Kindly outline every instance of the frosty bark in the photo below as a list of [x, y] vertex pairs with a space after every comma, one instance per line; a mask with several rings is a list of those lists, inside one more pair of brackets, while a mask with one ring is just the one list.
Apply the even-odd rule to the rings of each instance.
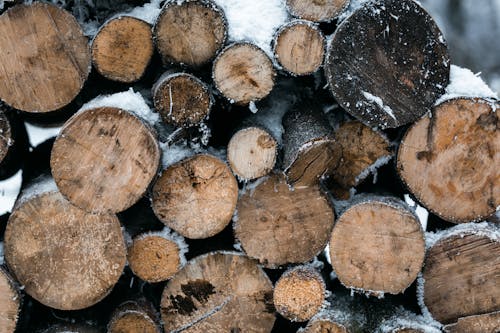
[[321, 31], [318, 27], [307, 21], [294, 21], [285, 25], [278, 30], [274, 39], [274, 50], [275, 58], [285, 71], [291, 74], [300, 76], [312, 74], [318, 70], [323, 63], [325, 51], [326, 41]]
[[126, 83], [134, 82], [140, 79], [144, 73], [152, 57], [154, 48], [152, 37], [151, 26], [147, 23], [139, 19], [128, 16], [119, 16], [108, 21], [103, 25], [97, 33], [92, 42], [92, 59], [94, 66], [99, 73], [108, 79]]
[[343, 285], [376, 296], [385, 293], [397, 294], [403, 292], [416, 278], [422, 267], [425, 252], [424, 235], [419, 220], [405, 204], [397, 199], [389, 197], [373, 197], [371, 198], [362, 198], [342, 213], [334, 227], [330, 241], [330, 252], [331, 262], [335, 272]]
[[272, 284], [261, 268], [255, 262], [242, 255], [229, 253], [217, 252], [204, 255], [191, 260], [174, 278], [167, 283], [162, 296], [161, 307], [162, 318], [166, 328], [174, 332], [263, 332], [271, 332], [275, 319], [273, 303], [273, 293]]
[[14, 282], [10, 276], [4, 268], [0, 266], [0, 333], [14, 333], [16, 326], [20, 309], [21, 295], [17, 287]]
[[209, 0], [191, 0], [189, 1], [169, 1], [165, 3], [153, 29], [153, 33], [157, 48], [165, 63], [170, 63], [183, 64], [192, 67], [199, 67], [206, 64], [214, 58], [224, 45], [227, 37], [227, 23], [224, 15], [221, 9]]
[[224, 49], [217, 57], [214, 62], [212, 74], [215, 86], [230, 101], [238, 104], [245, 105], [264, 98], [270, 93], [274, 85], [275, 73], [272, 62], [263, 50], [253, 44], [247, 43], [235, 43]]
[[25, 127], [19, 116], [13, 111], [4, 109], [0, 103], [0, 179], [5, 179], [15, 174], [21, 167], [27, 154], [29, 143]]
[[78, 112], [64, 125], [54, 144], [51, 156], [51, 170], [60, 191], [67, 199], [80, 208], [92, 212], [120, 212], [134, 204], [144, 193], [157, 172], [160, 160], [160, 151], [155, 133], [148, 125], [139, 118], [131, 113], [115, 107], [100, 107]]
[[339, 15], [342, 11], [348, 4], [350, 0], [287, 0], [286, 2], [289, 12], [294, 16], [299, 18], [316, 22], [330, 21]]
[[447, 333], [460, 333], [464, 332], [471, 333], [497, 333], [500, 326], [500, 311], [498, 311], [493, 313], [480, 315], [471, 316], [459, 318], [457, 322], [449, 325], [444, 326], [443, 330]]
[[80, 91], [90, 71], [91, 58], [87, 39], [84, 35], [78, 22], [67, 12], [51, 4], [36, 2], [28, 5], [23, 4], [12, 7], [0, 16], [0, 61], [2, 65], [0, 69], [0, 98], [14, 108], [29, 112], [49, 112], [62, 108], [71, 102]]
[[311, 260], [325, 248], [334, 222], [334, 213], [328, 201], [317, 186], [307, 186], [290, 189], [283, 176], [274, 174], [250, 186], [240, 198], [237, 209], [238, 216], [234, 224], [235, 236], [240, 242], [244, 251], [251, 257], [257, 259], [266, 267], [275, 268], [290, 263], [302, 263]]
[[373, 307], [369, 309], [371, 312], [372, 308], [375, 313], [380, 312], [373, 317], [379, 317], [375, 321], [380, 323], [375, 323], [375, 328], [373, 331], [377, 333], [439, 333], [442, 331], [436, 327], [429, 324], [428, 319], [410, 312], [400, 307], [398, 308], [387, 307], [387, 309], [382, 309], [378, 303], [378, 309]]
[[207, 85], [196, 77], [191, 74], [167, 71], [156, 83], [153, 88], [153, 99], [155, 107], [164, 121], [179, 127], [187, 127], [198, 124], [208, 117], [213, 103], [211, 94]]
[[416, 121], [432, 107], [436, 100], [444, 91], [449, 79], [449, 59], [446, 42], [432, 19], [414, 0], [386, 0], [384, 1], [369, 1], [339, 25], [328, 48], [325, 69], [330, 88], [335, 98], [346, 111], [367, 125], [385, 128], [393, 128]]
[[50, 327], [43, 331], [41, 332], [44, 333], [69, 333], [67, 332], [76, 333], [100, 333], [102, 332], [99, 328], [92, 326], [88, 324], [80, 323], [75, 323], [73, 324], [57, 324]]
[[480, 99], [456, 99], [445, 102], [436, 107], [431, 118], [427, 116], [418, 121], [408, 130], [401, 143], [398, 156], [398, 171], [402, 179], [409, 189], [424, 206], [442, 218], [455, 223], [461, 223], [486, 218], [495, 212], [500, 203], [500, 150], [499, 114], [495, 110], [500, 104]]
[[109, 333], [131, 333], [135, 332], [150, 333], [160, 333], [159, 316], [151, 303], [144, 299], [140, 299], [138, 300], [133, 300], [122, 303], [114, 312], [108, 324], [107, 331]]
[[188, 158], [165, 169], [153, 187], [152, 207], [157, 217], [169, 227], [185, 237], [189, 238], [198, 239], [211, 237], [223, 230], [230, 222], [235, 209], [238, 198], [238, 185], [228, 166], [221, 160], [210, 155], [201, 154]]

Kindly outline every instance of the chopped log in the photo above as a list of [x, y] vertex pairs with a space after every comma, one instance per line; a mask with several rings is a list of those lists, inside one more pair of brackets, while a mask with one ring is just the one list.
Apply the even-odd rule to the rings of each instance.
[[256, 332], [271, 332], [275, 319], [272, 297], [273, 291], [271, 282], [262, 269], [255, 262], [240, 254], [232, 253], [217, 252], [201, 256], [192, 260], [177, 274], [167, 284], [162, 295], [161, 308], [162, 319], [166, 328], [173, 332]]
[[326, 286], [320, 274], [313, 267], [307, 266], [299, 266], [287, 270], [279, 279], [276, 283], [273, 296], [274, 304], [276, 311], [289, 320], [302, 322], [307, 321], [317, 314], [323, 305], [325, 300]]
[[284, 132], [283, 135], [283, 145], [284, 149], [283, 158], [283, 168], [287, 178], [288, 183], [294, 186], [307, 186], [317, 184], [322, 176], [328, 173], [338, 164], [340, 159], [339, 150], [333, 136], [333, 130], [329, 124], [326, 117], [319, 106], [309, 100], [307, 103], [301, 103], [296, 106], [284, 116], [283, 121]]
[[181, 64], [193, 67], [200, 67], [210, 62], [223, 47], [227, 38], [227, 24], [225, 16], [222, 10], [211, 0], [192, 0], [188, 1], [167, 1], [163, 7], [154, 25], [153, 34], [156, 46], [165, 64], [172, 63]]
[[20, 309], [21, 299], [21, 295], [18, 289], [13, 280], [4, 268], [0, 266], [0, 333], [14, 333], [18, 319]]
[[500, 153], [500, 144], [499, 115], [495, 110], [500, 104], [493, 104], [481, 99], [454, 99], [441, 104], [435, 108], [432, 117], [426, 116], [413, 125], [403, 138], [399, 149], [397, 167], [400, 177], [417, 199], [427, 208], [440, 217], [450, 222], [459, 223], [480, 220], [494, 214], [500, 204]]
[[[422, 300], [429, 311], [436, 320], [444, 324], [452, 324], [466, 317], [498, 312], [500, 308], [500, 257], [500, 232], [497, 225], [481, 224], [465, 224], [448, 230], [433, 244], [427, 252], [423, 274]], [[481, 326], [484, 318], [474, 318], [474, 326]], [[487, 325], [491, 318], [485, 317], [485, 325]]]
[[422, 267], [425, 253], [424, 233], [417, 217], [402, 201], [389, 197], [380, 197], [366, 198], [362, 197], [344, 212], [342, 213], [334, 227], [329, 244], [331, 263], [336, 274], [342, 284], [349, 288], [363, 292], [369, 295], [380, 296], [384, 293], [397, 294], [406, 290], [416, 278]]
[[229, 100], [237, 104], [244, 105], [262, 99], [268, 95], [273, 88], [274, 84], [275, 71], [272, 62], [263, 50], [253, 44], [247, 43], [235, 43], [222, 50], [214, 62], [212, 75], [216, 88]]
[[346, 111], [367, 125], [384, 128], [395, 128], [415, 121], [427, 112], [443, 92], [449, 81], [449, 65], [450, 61], [445, 41], [439, 29], [431, 17], [417, 2], [410, 0], [368, 1], [339, 25], [328, 48], [325, 69], [329, 86], [335, 98]]
[[136, 300], [124, 302], [115, 310], [107, 327], [107, 333], [134, 333], [138, 332], [145, 333], [160, 333], [159, 316], [152, 304], [144, 299]]
[[206, 84], [191, 74], [167, 71], [155, 84], [152, 91], [155, 109], [159, 112], [164, 122], [180, 127], [187, 127], [198, 124], [208, 117], [212, 108], [213, 100], [212, 96]]
[[181, 161], [167, 168], [159, 177], [153, 187], [152, 207], [157, 217], [170, 228], [176, 231], [183, 236], [192, 239], [199, 239], [211, 237], [222, 231], [230, 222], [235, 209], [238, 198], [238, 185], [228, 166], [221, 160], [213, 156], [205, 154], [199, 154]]
[[151, 26], [146, 22], [131, 16], [118, 16], [108, 21], [99, 29], [92, 42], [92, 61], [96, 69], [100, 74], [109, 79], [120, 82], [127, 83], [135, 82], [141, 78], [151, 60], [154, 49], [152, 37]]
[[301, 186], [292, 190], [288, 185], [282, 175], [273, 174], [248, 187], [246, 192], [240, 198], [237, 209], [238, 215], [234, 223], [234, 230], [236, 238], [240, 241], [243, 249], [250, 257], [258, 259], [260, 263], [269, 268], [275, 268], [286, 264], [307, 262], [311, 260], [325, 248], [334, 223], [334, 213], [327, 199], [320, 190], [318, 186]]
[[443, 330], [447, 333], [497, 333], [500, 328], [500, 311], [498, 311], [493, 313], [480, 315], [470, 316], [461, 318], [460, 317], [456, 323], [444, 326]]
[[235, 133], [229, 142], [227, 149], [227, 158], [232, 170], [240, 179], [247, 180], [251, 180], [265, 176], [272, 171], [276, 163], [278, 149], [278, 145], [276, 141], [270, 133], [261, 127], [252, 127], [244, 128]]
[[6, 179], [14, 175], [24, 164], [29, 147], [29, 143], [25, 126], [21, 118], [12, 110], [4, 109], [0, 103], [0, 179]]
[[312, 74], [318, 70], [323, 63], [326, 45], [326, 41], [320, 29], [315, 25], [307, 21], [295, 20], [281, 27], [276, 33], [274, 39], [274, 55], [280, 66], [287, 72], [292, 75], [302, 76]]
[[90, 72], [91, 62], [90, 52], [87, 39], [83, 34], [81, 27], [72, 15], [52, 4], [37, 2], [30, 4], [23, 4], [12, 7], [0, 16], [0, 61], [2, 65], [0, 69], [0, 98], [9, 105], [17, 109], [29, 112], [47, 112], [59, 109], [67, 105], [75, 98], [82, 88]]
[[81, 208], [90, 212], [119, 212], [125, 210], [140, 199], [157, 173], [160, 160], [160, 151], [154, 131], [138, 117], [127, 111], [114, 107], [97, 107], [81, 111], [74, 115], [63, 127], [54, 144], [51, 155], [51, 170], [60, 191], [70, 202]]
[[118, 218], [114, 215], [100, 215], [88, 213], [69, 203], [58, 191], [52, 178], [37, 181], [23, 191], [14, 208], [7, 225], [4, 242], [6, 263], [18, 282], [25, 287], [24, 291], [44, 305], [61, 310], [73, 310], [85, 308], [97, 303], [107, 295], [120, 277], [126, 262], [126, 250], [123, 236]]
[[321, 22], [330, 21], [337, 17], [347, 6], [351, 0], [287, 0], [286, 3], [288, 11], [294, 16], [303, 19], [316, 22]]

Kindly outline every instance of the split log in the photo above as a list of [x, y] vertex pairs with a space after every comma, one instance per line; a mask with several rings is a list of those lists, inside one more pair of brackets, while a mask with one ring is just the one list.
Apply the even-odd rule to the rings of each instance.
[[446, 44], [442, 35], [434, 21], [420, 5], [411, 0], [368, 1], [339, 25], [328, 48], [325, 69], [329, 86], [335, 98], [346, 111], [367, 125], [385, 128], [394, 128], [416, 121], [432, 107], [438, 97], [442, 95], [449, 81], [450, 61]]
[[6, 263], [19, 283], [24, 286], [25, 292], [44, 305], [57, 309], [66, 310], [82, 309], [97, 303], [107, 295], [120, 277], [126, 262], [126, 250], [123, 236], [118, 218], [114, 215], [100, 215], [87, 213], [66, 201], [58, 191], [52, 179], [48, 178], [33, 184], [24, 190], [16, 203], [7, 225], [4, 242]]
[[273, 296], [274, 304], [276, 311], [289, 320], [302, 322], [307, 321], [317, 314], [323, 305], [325, 300], [326, 286], [320, 274], [313, 267], [305, 266], [299, 266], [287, 270], [279, 279], [276, 283]]
[[201, 154], [185, 159], [165, 169], [154, 185], [153, 189], [152, 206], [156, 216], [166, 225], [185, 237], [193, 239], [199, 239], [211, 237], [222, 231], [230, 222], [235, 209], [238, 198], [238, 185], [228, 166], [221, 160], [211, 155]]
[[456, 99], [445, 102], [436, 107], [431, 117], [426, 116], [413, 125], [403, 138], [399, 149], [397, 166], [400, 177], [414, 195], [426, 208], [447, 221], [458, 223], [480, 220], [494, 214], [500, 204], [500, 152], [499, 114], [494, 110], [500, 107], [499, 103], [493, 104], [481, 99]]
[[471, 316], [459, 318], [457, 322], [449, 325], [444, 326], [443, 331], [447, 333], [497, 333], [500, 328], [500, 311], [498, 311], [493, 313], [480, 315]]
[[90, 212], [119, 212], [125, 210], [140, 199], [157, 173], [161, 156], [155, 132], [143, 120], [130, 112], [114, 107], [97, 107], [81, 111], [76, 114], [66, 122], [54, 144], [51, 155], [51, 170], [60, 191], [70, 202], [81, 208]]
[[331, 263], [336, 274], [342, 284], [349, 288], [379, 297], [384, 293], [397, 294], [406, 290], [416, 278], [423, 265], [425, 250], [424, 234], [420, 223], [417, 217], [404, 203], [397, 199], [389, 197], [380, 197], [366, 198], [354, 199], [354, 204], [342, 213], [334, 227], [329, 244]]
[[0, 98], [9, 105], [17, 109], [29, 112], [47, 112], [59, 109], [67, 105], [75, 98], [82, 88], [87, 78], [91, 68], [91, 59], [88, 41], [76, 19], [67, 12], [54, 5], [38, 2], [30, 4], [15, 5], [0, 16], [0, 61], [2, 65], [0, 69]]
[[347, 6], [350, 1], [348, 0], [287, 0], [286, 3], [288, 11], [294, 16], [303, 19], [316, 22], [330, 21], [337, 17]]
[[234, 223], [234, 232], [243, 249], [250, 257], [258, 259], [260, 263], [269, 268], [275, 268], [286, 264], [307, 262], [311, 260], [325, 248], [334, 223], [334, 213], [327, 199], [320, 190], [318, 186], [311, 186], [297, 187], [292, 190], [281, 175], [274, 174], [248, 187], [246, 192], [240, 198], [237, 209], [238, 215]]
[[167, 1], [163, 7], [154, 25], [153, 34], [156, 46], [165, 64], [171, 63], [182, 64], [192, 67], [200, 67], [210, 62], [223, 47], [227, 38], [227, 23], [223, 12], [213, 1], [207, 0], [192, 0], [188, 1]]
[[[453, 324], [465, 317], [481, 315], [500, 311], [500, 255], [500, 232], [498, 226], [484, 224], [464, 224], [444, 232], [427, 252], [422, 280], [423, 302], [434, 318], [444, 324]], [[484, 319], [485, 327], [492, 318], [487, 316], [483, 317], [470, 318], [471, 325], [481, 327]], [[467, 325], [463, 322], [458, 324]], [[496, 319], [498, 324], [498, 315]]]
[[135, 82], [141, 78], [151, 60], [154, 48], [152, 37], [151, 26], [146, 22], [131, 16], [119, 16], [108, 21], [99, 29], [92, 42], [92, 61], [96, 69], [100, 74], [109, 79], [120, 82], [127, 83]]
[[0, 333], [14, 333], [18, 319], [19, 311], [20, 311], [21, 295], [17, 287], [12, 279], [8, 273], [0, 265]]
[[142, 299], [135, 301], [128, 301], [123, 303], [115, 310], [107, 327], [107, 333], [133, 333], [137, 332], [146, 333], [160, 333], [159, 316], [152, 304], [144, 299]]
[[23, 166], [29, 147], [29, 143], [25, 126], [22, 120], [14, 111], [4, 109], [0, 103], [0, 179], [6, 179], [12, 176]]
[[214, 62], [212, 75], [216, 88], [229, 100], [237, 104], [244, 105], [264, 98], [270, 93], [274, 85], [275, 71], [272, 62], [263, 50], [253, 44], [247, 43], [235, 43], [222, 50]]
[[278, 148], [277, 142], [269, 132], [260, 127], [247, 127], [238, 131], [234, 134], [229, 142], [227, 149], [227, 158], [231, 168], [236, 175], [241, 179], [246, 180], [251, 180], [265, 176], [272, 171], [276, 163]]
[[320, 29], [315, 25], [307, 21], [295, 20], [281, 27], [276, 33], [274, 39], [274, 55], [280, 66], [287, 72], [292, 75], [302, 76], [312, 74], [318, 70], [323, 63], [326, 45], [326, 41]]
[[212, 96], [206, 84], [191, 74], [168, 71], [160, 77], [153, 87], [152, 91], [155, 109], [159, 112], [164, 122], [180, 127], [187, 127], [198, 124], [208, 117], [212, 108], [213, 100]]
[[162, 319], [166, 328], [173, 332], [251, 332], [260, 333], [271, 332], [275, 319], [272, 297], [273, 291], [271, 282], [262, 269], [255, 262], [240, 254], [217, 252], [198, 257], [192, 260], [177, 274], [167, 284], [162, 295], [161, 308]]

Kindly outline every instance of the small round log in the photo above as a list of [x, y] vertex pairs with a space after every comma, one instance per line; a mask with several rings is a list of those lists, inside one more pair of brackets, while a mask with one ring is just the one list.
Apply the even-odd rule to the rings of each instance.
[[288, 11], [294, 16], [306, 20], [317, 22], [329, 21], [337, 17], [344, 9], [349, 4], [349, 0], [287, 0], [286, 3]]
[[4, 268], [0, 266], [0, 333], [14, 333], [18, 319], [21, 303], [21, 295], [13, 280]]
[[160, 333], [159, 316], [153, 306], [153, 305], [144, 299], [142, 299], [135, 301], [128, 301], [123, 303], [115, 310], [107, 327], [107, 333], [134, 333], [138, 332], [145, 333]]

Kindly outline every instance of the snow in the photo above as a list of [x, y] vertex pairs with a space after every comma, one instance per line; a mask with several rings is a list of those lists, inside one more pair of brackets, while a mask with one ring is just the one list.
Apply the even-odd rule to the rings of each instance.
[[7, 179], [0, 182], [0, 216], [11, 211], [15, 203], [17, 197], [20, 191], [22, 182], [22, 172], [20, 169], [15, 175]]
[[40, 176], [33, 181], [29, 186], [22, 190], [16, 205], [20, 205], [33, 198], [41, 194], [48, 192], [59, 192], [55, 182], [53, 178], [48, 176]]
[[4, 246], [3, 242], [0, 242], [0, 265], [3, 265], [4, 263]]
[[35, 147], [49, 139], [57, 136], [61, 130], [61, 126], [53, 127], [41, 127], [25, 122], [25, 124], [29, 140], [32, 147]]
[[423, 332], [428, 333], [437, 333], [441, 332], [437, 326], [434, 321], [428, 321], [425, 317], [417, 315], [411, 312], [405, 310], [401, 306], [395, 311], [395, 315], [383, 321], [380, 326], [377, 332], [380, 333], [391, 333], [398, 329], [405, 328], [409, 328]]
[[126, 15], [135, 17], [144, 21], [152, 25], [154, 24], [157, 18], [161, 11], [161, 4], [162, 0], [153, 0], [148, 3], [146, 3], [142, 6], [135, 7], [132, 11], [126, 13]]
[[393, 156], [391, 155], [385, 155], [387, 156], [383, 156], [378, 159], [371, 165], [360, 173], [355, 179], [356, 184], [358, 184], [365, 179], [371, 174], [373, 174], [374, 175], [373, 180], [374, 185], [377, 181], [377, 170], [381, 167], [387, 164], [391, 160]]
[[392, 109], [388, 106], [384, 104], [382, 99], [380, 97], [373, 95], [369, 92], [363, 91], [363, 95], [369, 102], [374, 103], [378, 106], [391, 117], [395, 120], [397, 121]]
[[435, 320], [427, 307], [424, 302], [424, 288], [425, 280], [423, 277], [422, 273], [419, 273], [417, 280], [417, 301], [420, 307], [424, 320], [430, 324], [431, 325], [440, 328], [442, 327], [442, 324]]
[[239, 42], [244, 41], [250, 42], [261, 48], [273, 59], [273, 53], [271, 47], [271, 43], [277, 29], [288, 21], [289, 17], [284, 0], [214, 0], [215, 3], [221, 7], [225, 14], [228, 24], [228, 29], [229, 41]]
[[160, 147], [162, 150], [162, 165], [164, 169], [168, 168], [168, 167], [189, 157], [199, 154], [208, 154], [216, 157], [224, 161], [225, 161], [226, 152], [225, 149], [218, 149], [211, 147], [207, 148], [198, 143], [184, 141], [180, 141], [173, 144], [164, 143], [160, 143]]
[[409, 194], [405, 194], [404, 197], [405, 201], [415, 212], [415, 213], [419, 219], [420, 222], [424, 231], [427, 229], [427, 223], [429, 214], [427, 210], [423, 207], [419, 205], [413, 200]]
[[339, 22], [345, 19], [351, 15], [358, 9], [370, 0], [350, 0], [349, 4], [339, 16], [338, 19]]
[[500, 242], [500, 227], [492, 223], [486, 222], [479, 223], [468, 223], [460, 224], [448, 229], [443, 230], [436, 232], [426, 232], [426, 247], [430, 248], [436, 244], [439, 240], [447, 238], [454, 236], [458, 236], [463, 237], [472, 234], [477, 235], [482, 237], [486, 237], [496, 242]]
[[169, 240], [177, 244], [178, 248], [179, 248], [180, 266], [181, 269], [187, 262], [185, 255], [189, 252], [189, 248], [187, 243], [185, 242], [185, 238], [174, 231], [167, 227], [163, 227], [165, 228], [160, 231], [150, 232], [144, 233], [138, 236], [137, 239], [143, 239], [147, 237], [156, 236]]
[[249, 104], [249, 109], [253, 114], [254, 112], [254, 114], [258, 112], [258, 109], [254, 101], [251, 101]]

